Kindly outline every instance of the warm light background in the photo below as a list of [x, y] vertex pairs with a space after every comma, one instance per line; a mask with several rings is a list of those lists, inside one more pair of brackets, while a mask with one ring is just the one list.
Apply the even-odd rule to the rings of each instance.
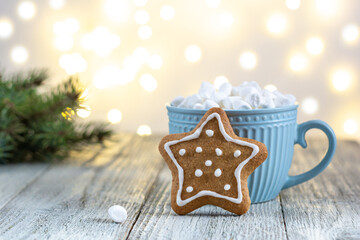
[[[298, 122], [314, 119], [322, 119], [331, 125], [338, 136], [360, 139], [360, 33], [360, 1], [356, 0], [281, 0], [264, 1], [256, 0], [196, 0], [167, 1], [157, 0], [44, 0], [16, 1], [0, 0], [0, 66], [8, 72], [41, 67], [50, 69], [54, 84], [66, 78], [67, 74], [77, 74], [88, 89], [87, 105], [92, 109], [88, 112], [79, 112], [79, 116], [114, 122], [114, 129], [136, 132], [140, 125], [139, 133], [164, 133], [168, 130], [165, 104], [178, 95], [188, 96], [196, 92], [202, 81], [214, 82], [216, 77], [224, 76], [234, 85], [238, 85], [243, 81], [256, 81], [263, 86], [270, 84], [275, 85], [281, 92], [295, 94], [300, 104]], [[312, 37], [317, 39], [308, 42]]]

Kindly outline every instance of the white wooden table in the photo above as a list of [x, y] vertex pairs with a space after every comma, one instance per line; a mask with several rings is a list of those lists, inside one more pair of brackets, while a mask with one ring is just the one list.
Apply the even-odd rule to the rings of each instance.
[[[105, 148], [101, 146], [90, 147], [61, 163], [53, 164], [36, 164], [4, 165], [0, 166], [0, 239], [360, 239], [360, 144], [350, 141], [340, 141], [333, 161], [325, 171], [313, 180], [283, 191], [276, 199], [262, 204], [253, 204], [248, 213], [242, 216], [237, 216], [212, 206], [206, 206], [188, 215], [178, 216], [171, 210], [170, 201], [171, 174], [157, 150], [160, 137], [141, 137], [130, 134], [121, 134], [116, 142], [107, 142]], [[313, 167], [320, 159], [325, 151], [327, 143], [322, 139], [309, 141], [309, 149], [296, 148], [293, 166], [290, 173], [299, 173]], [[126, 222], [119, 224], [113, 222], [107, 215], [108, 208], [115, 204], [123, 205], [129, 213]]]

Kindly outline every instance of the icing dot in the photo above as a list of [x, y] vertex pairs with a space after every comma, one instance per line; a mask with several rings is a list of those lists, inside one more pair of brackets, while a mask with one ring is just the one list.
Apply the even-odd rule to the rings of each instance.
[[211, 166], [212, 165], [212, 161], [210, 160], [206, 160], [205, 163], [206, 166]]
[[203, 175], [203, 174], [202, 170], [198, 169], [195, 171], [195, 176], [199, 177]]
[[182, 157], [186, 152], [186, 150], [184, 149], [180, 149], [179, 152], [179, 153]]
[[240, 150], [236, 150], [234, 153], [234, 157], [236, 157], [236, 158], [240, 156], [241, 155], [241, 151]]
[[193, 191], [193, 187], [189, 186], [186, 188], [187, 193], [188, 192], [192, 192]]
[[206, 130], [206, 132], [207, 136], [212, 137], [214, 135], [214, 131], [212, 130]]
[[196, 150], [197, 153], [201, 153], [202, 152], [202, 148], [201, 147], [197, 147]]
[[224, 187], [224, 191], [225, 189], [226, 191], [230, 189], [231, 186], [228, 184], [227, 183]]
[[220, 177], [222, 173], [221, 168], [220, 170], [219, 168], [215, 170], [214, 174], [216, 177]]
[[217, 148], [215, 149], [217, 156], [221, 156], [223, 152], [222, 151], [221, 149]]

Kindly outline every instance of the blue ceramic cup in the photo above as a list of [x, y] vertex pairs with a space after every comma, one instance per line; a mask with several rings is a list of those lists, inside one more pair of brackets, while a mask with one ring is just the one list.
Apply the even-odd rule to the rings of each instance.
[[[324, 122], [319, 120], [313, 120], [300, 124], [296, 124], [297, 112], [297, 105], [288, 107], [269, 109], [241, 110], [226, 110], [229, 119], [234, 131], [238, 136], [253, 139], [262, 142], [267, 146], [268, 152], [268, 159], [254, 171], [248, 178], [248, 185], [250, 196], [252, 203], [264, 202], [273, 199], [279, 194], [282, 189], [288, 188], [304, 182], [314, 177], [324, 170], [330, 162], [334, 154], [336, 146], [336, 137], [330, 126]], [[305, 133], [312, 128], [316, 128], [322, 130], [326, 135], [329, 141], [329, 146], [326, 155], [316, 167], [302, 174], [294, 176], [289, 176], [288, 174], [292, 161], [294, 149], [294, 144], [299, 144], [304, 148], [308, 147], [305, 140]], [[199, 122], [207, 110], [187, 109], [167, 106], [169, 121], [169, 134], [188, 132], [192, 130]]]

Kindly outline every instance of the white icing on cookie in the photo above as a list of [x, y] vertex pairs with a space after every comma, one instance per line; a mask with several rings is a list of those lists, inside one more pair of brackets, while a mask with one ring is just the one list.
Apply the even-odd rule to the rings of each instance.
[[220, 170], [219, 168], [215, 170], [214, 174], [216, 177], [220, 177], [222, 173], [221, 168]]
[[212, 161], [210, 160], [206, 160], [205, 163], [206, 166], [211, 166], [212, 165]]
[[207, 136], [212, 137], [214, 135], [214, 131], [212, 130], [206, 130], [206, 132]]
[[182, 157], [186, 152], [186, 150], [184, 149], [180, 149], [179, 152], [179, 153]]
[[202, 148], [201, 147], [197, 147], [196, 150], [197, 153], [201, 153], [202, 152]]
[[221, 156], [222, 154], [223, 153], [221, 149], [217, 148], [215, 150], [217, 156]]
[[198, 169], [196, 169], [195, 174], [196, 177], [199, 177], [203, 175], [203, 174], [202, 170]]
[[193, 191], [193, 187], [189, 186], [186, 188], [187, 193], [188, 192], [192, 192]]
[[[258, 154], [260, 148], [256, 145], [242, 140], [231, 138], [225, 130], [223, 123], [221, 121], [221, 116], [217, 112], [210, 114], [207, 118], [201, 125], [194, 133], [179, 140], [170, 141], [164, 144], [164, 148], [167, 153], [174, 163], [178, 170], [179, 184], [179, 188], [177, 192], [176, 200], [177, 206], [183, 206], [196, 199], [203, 196], [210, 196], [228, 200], [236, 204], [242, 203], [241, 182], [241, 171], [245, 164], [247, 164], [254, 156]], [[218, 121], [220, 131], [224, 137], [228, 142], [232, 142], [240, 145], [249, 147], [253, 149], [253, 150], [250, 156], [239, 164], [235, 170], [234, 175], [237, 181], [237, 188], [238, 196], [235, 198], [219, 194], [213, 191], [207, 190], [203, 190], [199, 192], [195, 195], [186, 199], [185, 200], [181, 199], [181, 195], [183, 187], [184, 179], [184, 171], [175, 158], [170, 148], [170, 146], [174, 145], [178, 143], [187, 141], [199, 138], [201, 132], [205, 125], [213, 118], [216, 118]]]
[[241, 155], [241, 151], [240, 150], [236, 150], [234, 153], [234, 157], [236, 157], [236, 158], [240, 156]]
[[228, 191], [231, 187], [229, 184], [227, 184], [224, 186], [224, 190]]

